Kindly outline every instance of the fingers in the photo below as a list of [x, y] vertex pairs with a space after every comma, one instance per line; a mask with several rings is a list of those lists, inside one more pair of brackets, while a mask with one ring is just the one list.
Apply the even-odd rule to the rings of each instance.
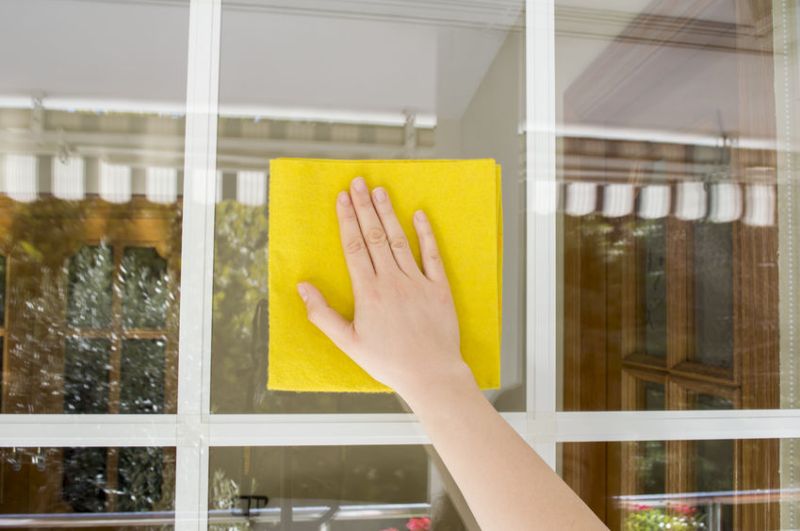
[[354, 291], [358, 291], [363, 283], [375, 276], [375, 271], [366, 247], [355, 211], [347, 192], [341, 191], [337, 198], [337, 213], [339, 221], [340, 233], [344, 254]]
[[365, 181], [362, 177], [357, 177], [351, 184], [351, 196], [360, 227], [376, 272], [396, 270], [397, 265], [388, 244], [386, 232], [377, 214]]
[[373, 196], [374, 204], [381, 222], [386, 232], [390, 249], [400, 269], [408, 275], [420, 272], [409, 246], [408, 240], [393, 209], [391, 202], [384, 188], [378, 187], [373, 190]]
[[420, 251], [424, 273], [431, 280], [435, 282], [441, 282], [447, 280], [442, 261], [439, 253], [438, 246], [429, 221], [422, 210], [418, 210], [414, 215], [414, 224], [419, 240]]
[[297, 285], [298, 292], [306, 305], [307, 315], [308, 319], [338, 346], [343, 350], [353, 340], [353, 325], [328, 305], [324, 297], [315, 286], [306, 282], [302, 282]]

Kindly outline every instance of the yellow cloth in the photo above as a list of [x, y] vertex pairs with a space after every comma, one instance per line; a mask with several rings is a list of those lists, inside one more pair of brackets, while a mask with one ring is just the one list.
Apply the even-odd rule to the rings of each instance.
[[296, 290], [297, 282], [308, 281], [321, 290], [331, 307], [352, 320], [354, 304], [351, 284], [341, 245], [335, 203], [339, 191], [348, 189], [352, 178], [363, 176], [370, 189], [380, 185], [386, 189], [419, 265], [419, 247], [412, 221], [414, 210], [423, 209], [432, 224], [452, 291], [460, 327], [462, 354], [481, 388], [494, 389], [500, 386], [500, 342], [502, 259], [502, 215], [500, 167], [492, 159], [470, 160], [413, 160], [379, 161], [292, 159], [273, 159], [270, 166], [269, 197], [269, 371], [267, 388], [273, 390], [347, 392], [388, 392], [392, 390], [371, 377], [307, 320], [305, 307]]

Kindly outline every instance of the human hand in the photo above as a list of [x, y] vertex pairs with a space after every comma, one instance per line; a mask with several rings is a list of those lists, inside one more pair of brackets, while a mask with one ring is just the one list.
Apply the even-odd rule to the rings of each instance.
[[418, 237], [423, 270], [419, 268], [409, 246], [408, 240], [397, 218], [385, 189], [378, 187], [370, 193], [364, 179], [359, 177], [351, 181], [350, 192], [340, 191], [336, 201], [342, 244], [354, 294], [355, 304], [354, 319], [351, 323], [329, 306], [320, 291], [307, 281], [299, 283], [297, 288], [306, 305], [309, 320], [375, 379], [392, 388], [405, 398], [416, 389], [454, 378], [473, 378], [461, 355], [458, 323], [451, 292], [430, 222], [421, 210], [415, 213], [413, 221]]

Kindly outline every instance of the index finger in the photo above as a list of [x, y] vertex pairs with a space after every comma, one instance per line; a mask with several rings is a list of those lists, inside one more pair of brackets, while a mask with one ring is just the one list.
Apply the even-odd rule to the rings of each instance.
[[354, 290], [358, 290], [364, 282], [375, 276], [375, 270], [371, 261], [358, 221], [357, 217], [348, 192], [342, 190], [337, 197], [337, 214], [339, 222], [341, 240], [346, 262]]

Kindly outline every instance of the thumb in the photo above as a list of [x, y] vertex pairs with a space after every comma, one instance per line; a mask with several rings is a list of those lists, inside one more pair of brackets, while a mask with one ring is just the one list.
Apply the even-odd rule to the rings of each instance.
[[302, 282], [297, 285], [298, 292], [305, 303], [308, 320], [312, 323], [334, 342], [340, 348], [348, 343], [352, 337], [352, 323], [348, 321], [332, 308], [328, 304], [321, 292], [314, 286], [307, 282]]

